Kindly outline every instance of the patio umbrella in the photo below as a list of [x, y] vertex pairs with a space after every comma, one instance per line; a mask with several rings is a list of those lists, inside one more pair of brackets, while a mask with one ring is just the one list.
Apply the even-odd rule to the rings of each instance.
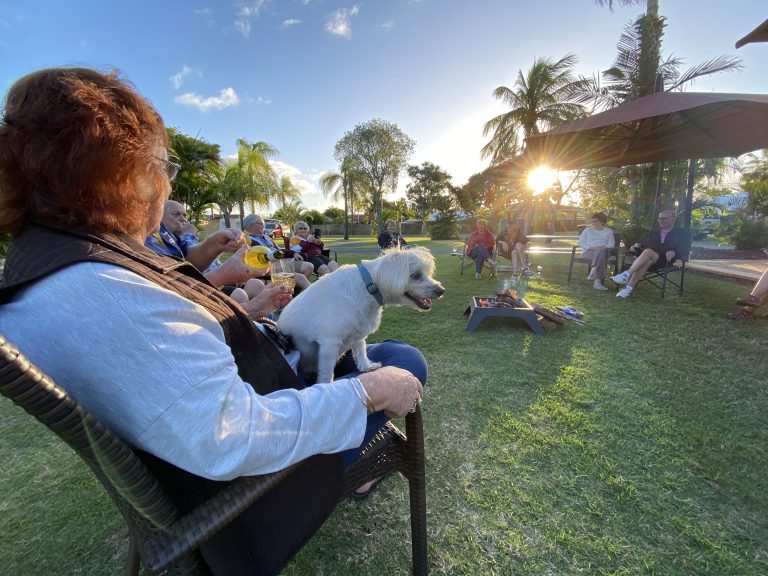
[[686, 202], [685, 221], [686, 228], [690, 227], [695, 159], [707, 158], [734, 157], [768, 146], [768, 95], [676, 92], [658, 92], [620, 105], [611, 109], [561, 126], [537, 136], [526, 139], [526, 155], [530, 162], [545, 163], [553, 167], [569, 170], [582, 168], [613, 167], [635, 164], [691, 159]]
[[761, 42], [768, 42], [768, 20], [765, 21], [748, 34], [736, 42], [735, 46], [737, 49], [748, 43]]
[[661, 92], [627, 102], [608, 110], [561, 126], [537, 136], [526, 139], [526, 157], [562, 169], [590, 168], [686, 159], [733, 157], [761, 148], [768, 147], [768, 95], [676, 92]]

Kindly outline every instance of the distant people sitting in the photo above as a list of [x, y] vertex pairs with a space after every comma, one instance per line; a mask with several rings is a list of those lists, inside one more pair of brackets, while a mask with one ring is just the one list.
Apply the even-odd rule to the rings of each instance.
[[582, 257], [592, 259], [590, 271], [587, 280], [592, 280], [594, 289], [603, 291], [609, 289], [604, 284], [608, 254], [609, 249], [615, 247], [615, 241], [613, 231], [605, 225], [607, 217], [603, 212], [593, 214], [590, 227], [585, 228], [579, 237], [578, 244], [582, 251]]
[[388, 219], [384, 224], [384, 231], [378, 237], [378, 244], [381, 250], [398, 247], [401, 248], [409, 248], [415, 245], [407, 242], [400, 233], [396, 231], [397, 223], [392, 219]]
[[729, 314], [729, 317], [736, 320], [744, 320], [752, 318], [755, 309], [765, 304], [768, 299], [768, 270], [766, 270], [758, 280], [749, 295], [738, 298], [736, 302], [743, 307]]
[[684, 241], [684, 233], [681, 229], [675, 228], [676, 214], [673, 210], [664, 210], [658, 216], [659, 229], [647, 232], [638, 243], [629, 248], [630, 253], [638, 255], [629, 269], [611, 278], [616, 284], [627, 284], [617, 293], [617, 297], [626, 298], [630, 296], [634, 288], [648, 271], [673, 265]]
[[324, 244], [320, 238], [309, 233], [310, 229], [308, 224], [303, 221], [297, 221], [293, 227], [295, 235], [290, 238], [290, 249], [301, 255], [304, 259], [312, 264], [316, 273], [320, 276], [333, 272], [338, 268], [338, 264], [326, 256], [322, 255]]
[[[201, 242], [197, 239], [196, 230], [186, 219], [186, 211], [180, 203], [168, 199], [163, 206], [163, 214], [159, 231], [145, 238], [145, 246], [156, 253], [187, 261], [200, 270], [213, 285], [219, 287], [243, 283], [252, 278], [263, 275], [265, 271], [249, 268], [242, 259], [242, 255], [245, 251], [245, 243], [240, 230], [229, 228], [215, 232]], [[222, 252], [238, 253], [223, 264], [216, 266], [211, 266]]]
[[527, 264], [527, 260], [526, 251], [529, 240], [523, 233], [516, 219], [508, 217], [501, 222], [501, 228], [498, 236], [496, 239], [499, 249], [498, 254], [510, 260], [512, 264], [512, 275], [516, 276], [521, 273], [528, 276], [532, 274]]
[[493, 234], [488, 228], [486, 219], [478, 219], [475, 228], [470, 234], [467, 240], [467, 247], [465, 255], [471, 258], [475, 261], [475, 265], [476, 271], [475, 278], [480, 279], [483, 266], [487, 260], [492, 266], [496, 266], [496, 261], [491, 257], [496, 241]]
[[307, 288], [310, 284], [308, 279], [313, 271], [313, 265], [305, 261], [300, 254], [292, 250], [287, 250], [282, 246], [278, 246], [265, 232], [264, 220], [261, 215], [254, 214], [246, 216], [243, 220], [243, 229], [253, 244], [264, 246], [269, 249], [284, 252], [284, 258], [294, 258], [294, 267], [296, 286], [302, 290]]

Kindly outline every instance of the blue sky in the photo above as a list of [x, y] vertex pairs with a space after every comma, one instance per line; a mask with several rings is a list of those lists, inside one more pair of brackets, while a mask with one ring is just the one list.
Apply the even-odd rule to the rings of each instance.
[[[168, 125], [222, 146], [223, 155], [234, 154], [236, 138], [267, 141], [280, 151], [274, 162], [279, 173], [290, 175], [300, 187], [306, 207], [321, 209], [329, 205], [316, 188], [318, 175], [338, 167], [332, 156], [335, 143], [357, 124], [378, 117], [398, 124], [417, 144], [411, 163], [434, 162], [450, 173], [458, 186], [487, 165], [480, 157], [483, 123], [503, 110], [490, 93], [499, 85], [512, 86], [519, 69], [527, 70], [536, 57], [559, 58], [571, 51], [579, 57], [578, 73], [594, 75], [611, 66], [622, 28], [642, 11], [642, 6], [618, 7], [612, 13], [588, 0], [551, 0], [547, 2], [507, 0], [282, 0], [232, 1], [132, 0], [128, 2], [61, 0], [0, 1], [0, 77], [3, 93], [18, 77], [42, 67], [84, 65], [106, 70], [117, 68], [156, 106]], [[766, 0], [660, 0], [660, 13], [668, 18], [663, 53], [683, 57], [689, 66], [726, 53], [743, 60], [744, 70], [698, 81], [688, 90], [763, 93], [768, 91], [768, 44], [750, 44], [736, 51], [733, 43], [768, 17]]]

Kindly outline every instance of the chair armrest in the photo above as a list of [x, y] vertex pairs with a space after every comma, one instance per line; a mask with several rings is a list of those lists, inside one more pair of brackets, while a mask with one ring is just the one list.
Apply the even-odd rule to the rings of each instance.
[[242, 477], [233, 481], [224, 489], [191, 512], [182, 517], [166, 530], [145, 541], [141, 547], [143, 560], [148, 570], [155, 574], [166, 570], [183, 557], [191, 553], [217, 533], [277, 484], [286, 478], [300, 464], [295, 464], [287, 468], [271, 474], [249, 477]]

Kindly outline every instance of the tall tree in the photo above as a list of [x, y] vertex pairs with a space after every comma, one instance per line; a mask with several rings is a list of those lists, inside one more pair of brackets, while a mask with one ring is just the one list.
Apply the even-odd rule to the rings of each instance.
[[302, 220], [307, 212], [306, 206], [305, 208], [298, 199], [287, 203], [273, 213], [273, 217], [283, 220], [293, 228], [293, 226], [298, 220]]
[[345, 133], [335, 146], [335, 158], [341, 163], [347, 158], [354, 158], [355, 169], [361, 173], [369, 184], [372, 202], [376, 215], [378, 233], [382, 232], [382, 202], [384, 195], [395, 191], [400, 173], [405, 167], [415, 147], [415, 141], [410, 138], [395, 124], [377, 118], [358, 125], [350, 132]]
[[220, 145], [210, 143], [198, 138], [194, 138], [184, 134], [175, 128], [168, 128], [169, 148], [169, 156], [181, 165], [178, 175], [172, 184], [171, 198], [187, 206], [193, 214], [193, 219], [197, 219], [203, 206], [212, 202], [210, 191], [210, 185], [213, 171], [220, 161]]
[[276, 176], [268, 158], [277, 154], [277, 149], [264, 141], [251, 142], [241, 137], [237, 142], [237, 158], [234, 165], [235, 173], [231, 175], [233, 183], [237, 184], [230, 190], [238, 207], [241, 223], [245, 215], [245, 203], [249, 202], [261, 206], [267, 206], [276, 189]]
[[277, 202], [278, 208], [282, 208], [290, 201], [301, 200], [301, 194], [298, 188], [293, 183], [290, 177], [286, 175], [284, 175], [276, 182], [272, 196]]
[[512, 88], [500, 86], [494, 90], [493, 95], [510, 107], [509, 111], [499, 115], [486, 122], [482, 132], [484, 136], [492, 134], [491, 140], [481, 149], [482, 158], [490, 158], [493, 165], [512, 158], [522, 151], [524, 138], [539, 134], [543, 130], [575, 119], [586, 114], [586, 109], [580, 104], [590, 97], [586, 92], [590, 84], [589, 80], [578, 78], [573, 74], [573, 68], [577, 61], [576, 55], [568, 54], [556, 62], [548, 58], [538, 58], [525, 75], [520, 69], [517, 78]]
[[406, 188], [406, 194], [411, 207], [422, 221], [422, 235], [426, 233], [426, 223], [432, 213], [440, 210], [446, 206], [445, 197], [451, 196], [452, 200], [449, 205], [454, 203], [456, 196], [453, 192], [453, 186], [451, 182], [451, 175], [446, 172], [436, 165], [429, 162], [425, 162], [418, 166], [409, 166], [407, 172], [412, 181]]
[[347, 156], [341, 160], [339, 172], [328, 171], [322, 175], [319, 182], [323, 195], [331, 194], [334, 201], [342, 200], [344, 207], [344, 240], [349, 240], [349, 219], [350, 211], [354, 212], [354, 206], [362, 203], [366, 184], [363, 174], [357, 169], [354, 156]]

